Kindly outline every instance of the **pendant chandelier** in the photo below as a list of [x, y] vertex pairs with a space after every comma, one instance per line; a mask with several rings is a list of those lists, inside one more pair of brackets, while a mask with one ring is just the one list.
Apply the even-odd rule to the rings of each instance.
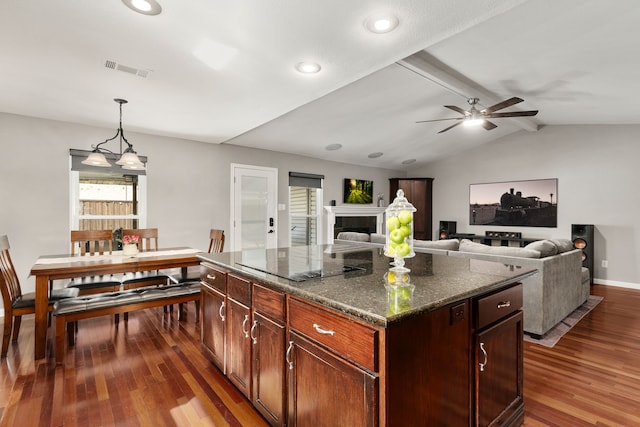
[[[133, 170], [145, 169], [145, 165], [141, 162], [133, 148], [132, 144], [125, 138], [122, 126], [122, 105], [127, 103], [127, 100], [117, 98], [113, 100], [119, 104], [120, 116], [119, 127], [114, 137], [106, 140], [96, 145], [92, 145], [93, 150], [87, 158], [80, 163], [87, 165], [101, 167], [111, 167], [111, 165], [105, 156], [105, 152], [119, 159], [115, 163], [124, 169]], [[119, 153], [116, 153], [101, 146], [106, 143], [114, 140], [119, 137], [120, 147]], [[127, 144], [127, 148], [123, 151], [123, 141]]]

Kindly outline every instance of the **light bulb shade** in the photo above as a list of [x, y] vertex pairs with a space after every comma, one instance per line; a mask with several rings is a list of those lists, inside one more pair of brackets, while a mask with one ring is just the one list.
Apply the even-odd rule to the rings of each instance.
[[99, 167], [111, 167], [112, 165], [108, 162], [103, 154], [99, 152], [92, 152], [86, 159], [81, 162], [82, 164]]
[[484, 123], [484, 119], [480, 118], [468, 118], [464, 120], [464, 126], [470, 127], [479, 126], [483, 124]]
[[121, 157], [115, 164], [121, 165], [124, 169], [144, 169], [144, 164], [140, 160], [136, 154], [132, 152], [125, 152]]

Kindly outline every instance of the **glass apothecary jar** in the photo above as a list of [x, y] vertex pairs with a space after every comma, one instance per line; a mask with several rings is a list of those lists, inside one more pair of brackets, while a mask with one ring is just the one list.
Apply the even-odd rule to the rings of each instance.
[[398, 189], [395, 200], [385, 209], [386, 227], [385, 256], [393, 258], [395, 267], [391, 270], [400, 271], [409, 271], [404, 266], [404, 258], [409, 258], [415, 256], [413, 245], [413, 215], [416, 209], [405, 197], [403, 189]]

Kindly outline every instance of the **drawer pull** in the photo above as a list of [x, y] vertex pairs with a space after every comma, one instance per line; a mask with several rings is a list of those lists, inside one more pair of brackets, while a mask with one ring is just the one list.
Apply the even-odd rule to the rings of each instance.
[[245, 337], [245, 338], [249, 338], [249, 330], [245, 330], [246, 325], [249, 321], [249, 316], [247, 315], [245, 315], [242, 325], [242, 332], [244, 333]]
[[225, 304], [224, 300], [221, 304], [219, 311], [219, 315], [221, 319], [221, 321], [225, 322], [225, 314], [224, 316], [223, 311], [225, 311]]
[[511, 306], [511, 302], [509, 301], [498, 302], [497, 307], [498, 309], [503, 308], [507, 308]]
[[294, 344], [293, 341], [290, 341], [289, 346], [286, 352], [285, 357], [286, 362], [289, 366], [289, 370], [293, 370], [293, 361], [290, 360], [291, 353], [293, 349]]
[[483, 354], [484, 358], [484, 362], [479, 363], [480, 370], [481, 372], [484, 371], [485, 366], [488, 364], [488, 355], [484, 347], [484, 343], [481, 342], [480, 345], [480, 349]]
[[255, 336], [255, 331], [257, 327], [258, 323], [257, 320], [254, 320], [254, 321], [251, 328], [250, 333], [251, 338], [254, 345], [257, 344], [257, 336]]
[[214, 275], [207, 274], [206, 277], [208, 279], [212, 280], [216, 280], [216, 276]]
[[334, 336], [335, 334], [335, 332], [331, 330], [327, 330], [323, 329], [317, 324], [313, 324], [313, 326], [316, 331], [317, 332], [324, 335], [329, 335]]

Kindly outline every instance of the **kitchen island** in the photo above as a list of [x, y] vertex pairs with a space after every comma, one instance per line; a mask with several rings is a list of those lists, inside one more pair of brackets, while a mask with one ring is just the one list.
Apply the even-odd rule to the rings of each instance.
[[272, 425], [361, 425], [365, 426], [450, 425], [521, 425], [523, 418], [522, 385], [522, 289], [519, 281], [536, 271], [484, 261], [419, 253], [406, 261], [410, 276], [411, 297], [397, 305], [397, 286], [388, 286], [388, 272], [391, 260], [383, 255], [381, 248], [355, 243], [338, 243], [331, 245], [311, 246], [200, 255], [202, 262], [202, 347], [210, 358], [254, 405]]

